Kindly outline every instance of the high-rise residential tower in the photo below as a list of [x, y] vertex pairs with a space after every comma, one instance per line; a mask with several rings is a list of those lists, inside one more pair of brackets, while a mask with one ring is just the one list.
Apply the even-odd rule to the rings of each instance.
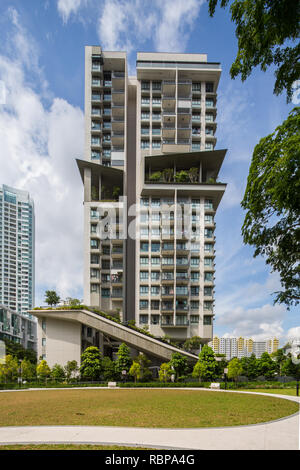
[[133, 321], [140, 327], [145, 327], [156, 337], [168, 336], [180, 342], [192, 336], [200, 336], [205, 343], [213, 337], [215, 214], [227, 185], [216, 180], [227, 150], [215, 150], [216, 140], [217, 90], [221, 72], [220, 63], [208, 62], [206, 54], [137, 53], [136, 77], [128, 77], [126, 52], [105, 52], [98, 46], [87, 46], [85, 53], [85, 159], [77, 161], [84, 185], [85, 266], [84, 271], [84, 303], [111, 312], [119, 312], [124, 322]]
[[12, 310], [23, 315], [28, 316], [28, 310], [32, 309], [34, 305], [35, 265], [35, 227], [34, 204], [28, 193], [28, 192], [3, 185], [0, 188], [0, 304], [8, 307]]

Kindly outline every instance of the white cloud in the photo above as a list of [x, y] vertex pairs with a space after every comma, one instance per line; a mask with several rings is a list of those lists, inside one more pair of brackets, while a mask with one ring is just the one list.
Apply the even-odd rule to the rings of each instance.
[[199, 14], [200, 8], [205, 0], [166, 0], [163, 2], [156, 0], [148, 6], [144, 1], [138, 0], [129, 0], [125, 1], [113, 0], [105, 0], [99, 20], [98, 27], [98, 31], [99, 39], [103, 49], [112, 50], [125, 50], [129, 53], [136, 45], [136, 43], [142, 44], [149, 40], [153, 42], [154, 50], [168, 52], [177, 51], [184, 51], [191, 32]]
[[220, 316], [218, 316], [218, 326], [224, 326], [229, 329], [224, 335], [224, 337], [237, 337], [241, 336], [246, 337], [251, 337], [256, 341], [260, 341], [274, 337], [281, 338], [284, 332], [282, 325], [286, 312], [285, 308], [281, 305], [274, 305], [266, 304], [261, 307], [246, 309], [242, 307], [236, 307]]
[[67, 23], [71, 14], [76, 14], [82, 5], [86, 3], [86, 0], [58, 0], [57, 3], [57, 8], [60, 15], [62, 16], [64, 23]]
[[[30, 38], [20, 24], [16, 12], [11, 12], [12, 26], [17, 34], [11, 34], [11, 48], [16, 47], [17, 53], [10, 58], [0, 54], [0, 77], [5, 83], [7, 94], [6, 104], [0, 107], [0, 142], [1, 182], [17, 188], [28, 190], [35, 202], [36, 228], [36, 283], [37, 291], [43, 286], [57, 289], [64, 297], [82, 289], [82, 232], [83, 220], [81, 211], [82, 203], [82, 189], [79, 173], [76, 167], [75, 158], [83, 153], [83, 112], [60, 98], [51, 99], [49, 107], [45, 107], [43, 91], [39, 92], [35, 89], [44, 90], [47, 85], [43, 78], [42, 72], [38, 67], [38, 52]], [[34, 85], [27, 80], [27, 71], [31, 65], [36, 69]]]
[[287, 333], [286, 336], [289, 341], [292, 341], [294, 339], [300, 339], [300, 326], [298, 326], [296, 327], [290, 328]]

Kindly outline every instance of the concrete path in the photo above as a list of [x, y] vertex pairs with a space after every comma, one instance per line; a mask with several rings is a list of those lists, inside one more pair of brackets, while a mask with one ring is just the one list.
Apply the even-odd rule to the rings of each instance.
[[[11, 444], [71, 443], [76, 444], [82, 443], [89, 444], [116, 444], [157, 448], [199, 450], [296, 450], [300, 449], [299, 436], [299, 412], [293, 416], [262, 424], [230, 427], [178, 429], [161, 429], [88, 426], [44, 426], [4, 427], [0, 428], [0, 445]], [[225, 393], [251, 393], [287, 399], [300, 403], [300, 398], [292, 396], [251, 392], [228, 391]], [[219, 393], [218, 390], [211, 393]]]

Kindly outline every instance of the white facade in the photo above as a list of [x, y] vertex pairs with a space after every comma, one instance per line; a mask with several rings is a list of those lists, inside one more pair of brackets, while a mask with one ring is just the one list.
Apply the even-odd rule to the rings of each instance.
[[0, 188], [0, 303], [23, 315], [28, 315], [28, 310], [32, 309], [34, 305], [35, 267], [35, 227], [34, 204], [28, 192], [2, 185]]

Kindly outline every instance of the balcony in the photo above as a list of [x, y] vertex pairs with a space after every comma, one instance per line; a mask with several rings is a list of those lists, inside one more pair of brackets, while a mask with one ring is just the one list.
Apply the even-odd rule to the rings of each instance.
[[111, 298], [117, 300], [115, 299], [122, 300], [123, 300], [123, 291], [121, 290], [115, 290], [113, 289], [111, 294]]

